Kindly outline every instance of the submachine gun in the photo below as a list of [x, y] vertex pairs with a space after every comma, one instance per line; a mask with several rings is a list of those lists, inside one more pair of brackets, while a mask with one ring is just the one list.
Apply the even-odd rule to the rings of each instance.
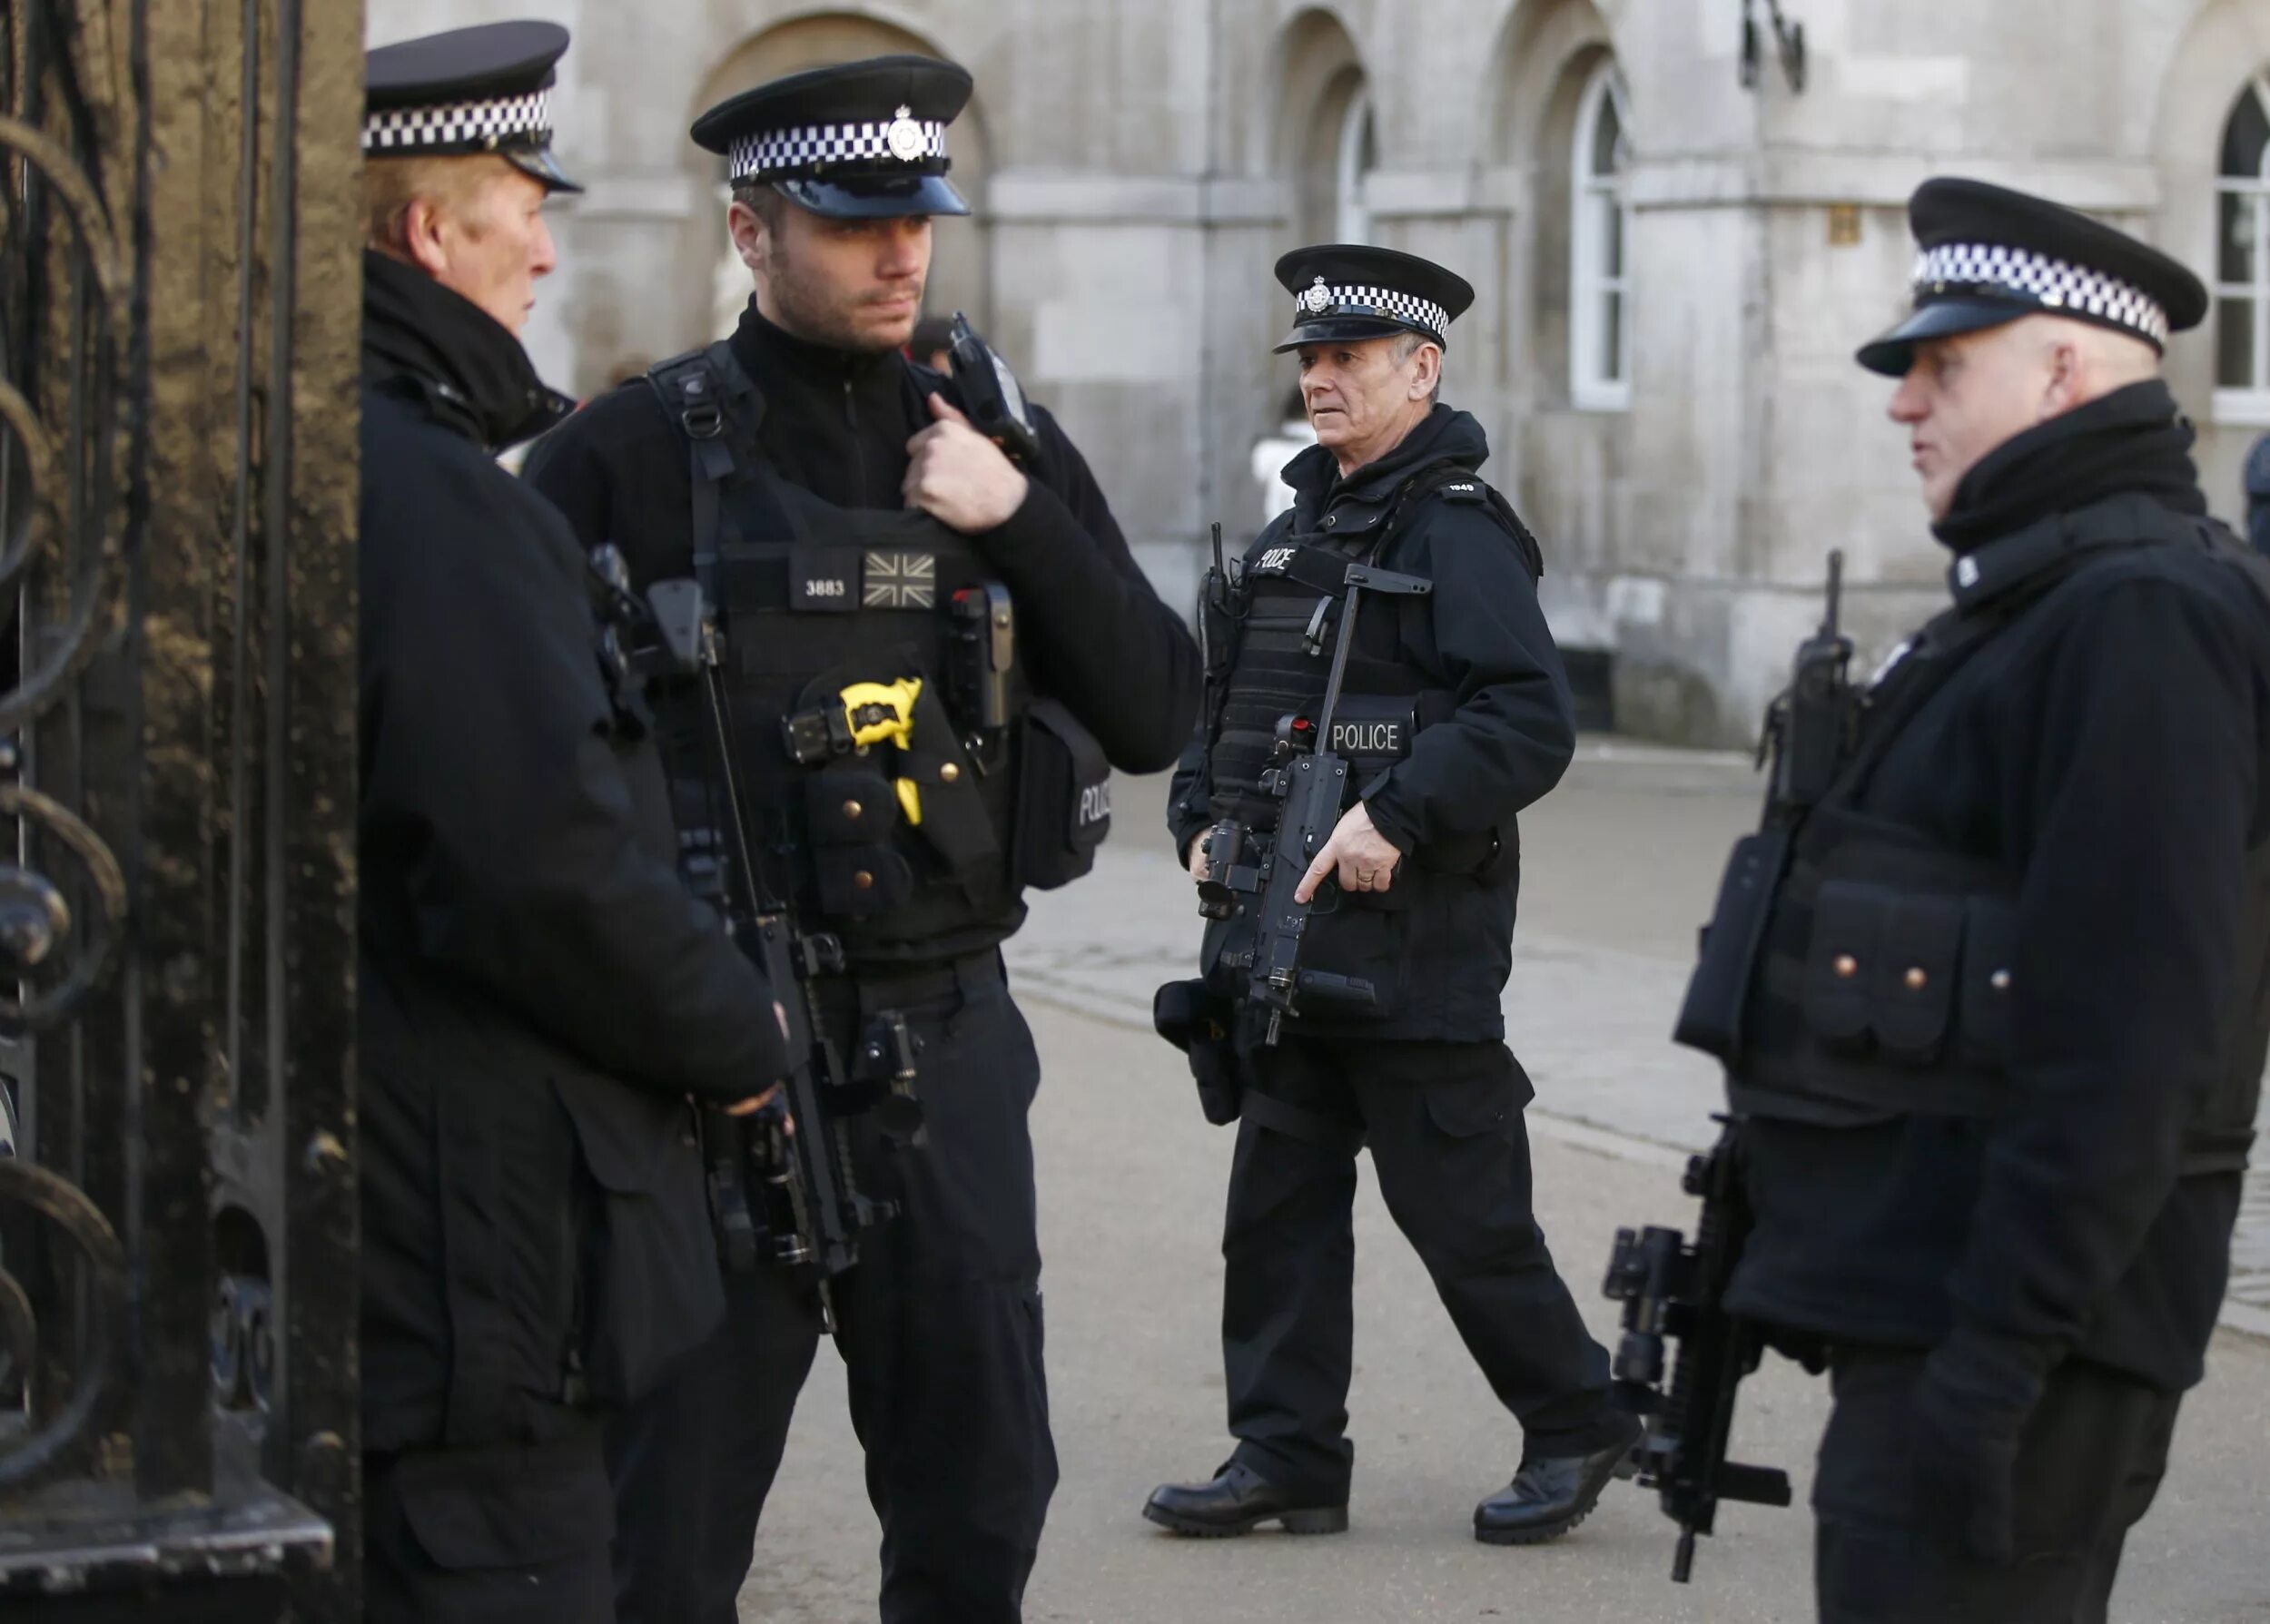
[[[1765, 1346], [1762, 1327], [1728, 1313], [1723, 1301], [1753, 1224], [1743, 1184], [1742, 1123], [1725, 1117], [1716, 1148], [1690, 1161], [1682, 1186], [1702, 1202], [1692, 1245], [1678, 1229], [1620, 1229], [1604, 1290], [1624, 1304], [1624, 1330], [1613, 1367], [1619, 1402], [1646, 1420], [1648, 1431], [1634, 1452], [1641, 1484], [1658, 1489], [1664, 1511], [1681, 1528], [1673, 1571], [1674, 1581], [1690, 1580], [1696, 1536], [1713, 1531], [1716, 1510], [1722, 1500], [1785, 1507], [1792, 1501], [1789, 1479], [1781, 1470], [1732, 1463], [1726, 1460], [1738, 1384], [1756, 1369]], [[1776, 890], [1788, 868], [1798, 832], [1850, 759], [1859, 705], [1848, 674], [1853, 645], [1839, 626], [1842, 555], [1831, 553], [1824, 621], [1798, 651], [1790, 684], [1769, 708], [1758, 761], [1772, 765], [1761, 829], [1739, 842], [1731, 859], [1674, 1033], [1675, 1040], [1731, 1062], [1740, 1054], [1742, 1015]], [[1665, 1384], [1666, 1339], [1679, 1345]]]
[[[1726, 1314], [1722, 1299], [1752, 1225], [1742, 1185], [1738, 1127], [1730, 1121], [1713, 1151], [1691, 1159], [1682, 1186], [1703, 1203], [1692, 1246], [1678, 1230], [1655, 1226], [1619, 1230], [1604, 1290], [1624, 1304], [1623, 1333], [1611, 1367], [1619, 1403], [1644, 1418], [1648, 1429], [1635, 1450], [1639, 1483], [1659, 1490], [1663, 1510], [1681, 1526], [1672, 1578], [1682, 1584], [1690, 1579], [1697, 1535], [1713, 1532], [1716, 1509], [1722, 1499], [1785, 1508], [1792, 1502], [1789, 1478], [1778, 1469], [1735, 1464], [1726, 1461], [1737, 1388], [1758, 1365], [1764, 1346], [1758, 1327]], [[1665, 1387], [1667, 1337], [1680, 1345]]]
[[[914, 1093], [916, 1044], [902, 1014], [883, 1012], [867, 1027], [849, 1066], [827, 1033], [818, 988], [845, 969], [841, 940], [830, 933], [802, 930], [786, 901], [770, 892], [758, 868], [716, 619], [697, 580], [656, 582], [644, 605], [658, 641], [657, 661], [671, 675], [698, 680], [714, 758], [714, 782], [724, 801], [723, 906], [733, 938], [762, 971], [781, 1006], [790, 1064], [780, 1107], [744, 1119], [712, 1111], [706, 1115], [710, 1193], [727, 1267], [750, 1268], [762, 1255], [781, 1265], [811, 1269], [827, 1330], [836, 1324], [829, 1282], [857, 1263], [859, 1233], [896, 1215], [896, 1204], [870, 1197], [858, 1187], [852, 1154], [849, 1119], [871, 1112], [880, 1132], [895, 1142], [920, 1142], [921, 1108]], [[892, 694], [883, 690], [866, 705], [844, 704], [849, 727], [884, 726], [869, 712], [898, 711]], [[762, 1216], [750, 1211], [746, 1192], [753, 1182], [775, 1208]], [[599, 566], [620, 580], [620, 560]]]
[[[1319, 717], [1288, 716], [1280, 721], [1269, 765], [1261, 777], [1261, 788], [1281, 803], [1275, 835], [1264, 843], [1233, 820], [1216, 824], [1203, 838], [1210, 878], [1200, 885], [1200, 912], [1209, 918], [1229, 919], [1242, 904], [1254, 917], [1250, 941], [1222, 953], [1223, 965], [1247, 975], [1247, 1001], [1268, 1011], [1265, 1043], [1277, 1045], [1285, 1018], [1300, 1014], [1302, 999], [1367, 1007], [1376, 1002], [1377, 990], [1367, 980], [1299, 969], [1301, 945], [1317, 903], [1296, 901], [1296, 889], [1338, 822], [1348, 782], [1348, 761], [1332, 748], [1332, 729], [1363, 595], [1367, 591], [1389, 595], [1425, 595], [1433, 590], [1429, 581], [1353, 563], [1347, 567], [1341, 615]], [[1309, 633], [1311, 652], [1319, 652], [1328, 598], [1320, 603]]]

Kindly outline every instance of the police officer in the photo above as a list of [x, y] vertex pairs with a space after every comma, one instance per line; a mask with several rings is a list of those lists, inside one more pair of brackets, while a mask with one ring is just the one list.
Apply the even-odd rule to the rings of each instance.
[[[1189, 735], [1200, 684], [1196, 645], [1143, 579], [1082, 458], [1044, 410], [1030, 408], [1019, 461], [968, 424], [955, 383], [903, 355], [921, 310], [934, 218], [969, 212], [947, 177], [946, 130], [971, 94], [969, 74], [943, 60], [899, 55], [804, 72], [731, 99], [699, 118], [693, 139], [727, 158], [735, 192], [726, 221], [755, 290], [734, 335], [598, 399], [534, 450], [528, 478], [564, 509], [587, 545], [619, 543], [639, 584], [695, 576], [721, 612], [758, 843], [783, 860], [765, 880], [844, 944], [849, 973], [822, 980], [820, 1001], [845, 1047], [878, 1010], [903, 1012], [917, 1036], [925, 1144], [888, 1155], [858, 1135], [859, 1175], [902, 1212], [862, 1236], [860, 1261], [830, 1286], [853, 1411], [883, 1535], [883, 1619], [982, 1624], [1016, 1619], [1057, 1471], [1047, 1420], [1029, 1108], [1039, 1078], [1031, 1037], [1004, 988], [999, 945], [1022, 920], [1022, 890], [1075, 879], [1104, 832], [1106, 769], [1163, 770]], [[729, 1279], [729, 1324], [679, 1382], [630, 1419], [617, 1441], [620, 1602], [625, 1624], [726, 1624], [820, 1325], [809, 1279], [765, 1265]], [[780, 721], [841, 711], [846, 684], [923, 682], [905, 749], [792, 760]], [[687, 783], [681, 833], [698, 847], [715, 803]]]
[[[1195, 1068], [1237, 1047], [1244, 1088], [1226, 1225], [1223, 1337], [1233, 1454], [1209, 1481], [1160, 1487], [1144, 1508], [1150, 1521], [1186, 1535], [1234, 1535], [1272, 1520], [1292, 1533], [1345, 1530], [1353, 1449], [1345, 1433], [1351, 1363], [1354, 1156], [1368, 1142], [1389, 1209], [1425, 1262], [1463, 1338], [1525, 1435], [1519, 1471], [1475, 1511], [1476, 1537], [1493, 1543], [1535, 1543], [1563, 1535], [1586, 1516], [1637, 1430], [1607, 1404], [1608, 1361], [1584, 1327], [1535, 1219], [1523, 1110], [1533, 1089], [1502, 1038], [1518, 871], [1517, 813], [1553, 788], [1573, 755], [1572, 697], [1535, 593], [1542, 560], [1531, 535], [1476, 472], [1489, 450], [1481, 426], [1437, 399], [1448, 325], [1474, 299], [1470, 286], [1445, 268], [1387, 249], [1323, 245], [1287, 254], [1276, 275], [1295, 299], [1295, 327], [1278, 350], [1298, 350], [1303, 399], [1318, 440], [1283, 471], [1298, 499], [1252, 546], [1236, 584], [1209, 580], [1209, 714], [1181, 762], [1169, 813], [1177, 849], [1197, 880], [1207, 879], [1209, 828], [1227, 820], [1266, 840], [1279, 805], [1259, 784], [1276, 743], [1318, 723], [1347, 564], [1363, 562], [1432, 583], [1427, 596], [1371, 597], [1360, 609], [1330, 746], [1351, 758], [1355, 798], [1305, 875], [1300, 896], [1318, 904], [1302, 947], [1301, 969], [1369, 981], [1372, 1003], [1306, 1005], [1275, 1045], [1257, 1041], [1249, 1013], [1213, 1023], [1236, 1038], [1196, 1045]], [[1223, 957], [1253, 925], [1249, 910], [1208, 930], [1208, 984], [1216, 999], [1243, 990]]]
[[549, 193], [572, 187], [550, 156], [547, 89], [569, 35], [548, 23], [503, 23], [393, 44], [369, 56], [360, 575], [360, 1087], [363, 1247], [362, 1373], [367, 1616], [373, 1620], [611, 1621], [611, 1503], [597, 1421], [709, 1332], [723, 1312], [687, 1097], [751, 1105], [786, 1065], [767, 987], [677, 876], [664, 785], [637, 694], [602, 664], [582, 552], [558, 513], [495, 465], [495, 453], [560, 419], [568, 405], [539, 382], [516, 337], [554, 256], [541, 210]]
[[2210, 518], [2188, 454], [2195, 435], [2159, 375], [2163, 345], [2207, 312], [2208, 294], [2187, 269], [2114, 229], [2043, 200], [1963, 179], [1932, 179], [1913, 194], [1910, 217], [1921, 251], [1911, 315], [1858, 353], [1861, 365], [1899, 381], [1890, 415], [1906, 431], [1935, 536], [1950, 550], [1952, 606], [1913, 636], [1860, 707], [1857, 744], [1801, 832], [1769, 913], [1737, 1039], [1724, 1048], [1756, 1225], [1727, 1300], [1789, 1350], [1830, 1363], [1836, 1396], [1815, 1479], [1818, 1603], [1824, 1621], [2102, 1621], [2125, 1535], [2155, 1496], [2182, 1392], [2196, 1383], [2219, 1308], [2270, 1023], [2270, 610], [2260, 565]]

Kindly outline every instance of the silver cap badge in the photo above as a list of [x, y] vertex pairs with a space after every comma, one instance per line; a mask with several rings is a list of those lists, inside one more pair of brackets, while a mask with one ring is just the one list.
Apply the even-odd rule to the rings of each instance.
[[923, 155], [926, 141], [923, 126], [912, 119], [910, 106], [903, 105], [896, 110], [893, 121], [884, 132], [885, 143], [891, 154], [901, 162], [913, 162]]

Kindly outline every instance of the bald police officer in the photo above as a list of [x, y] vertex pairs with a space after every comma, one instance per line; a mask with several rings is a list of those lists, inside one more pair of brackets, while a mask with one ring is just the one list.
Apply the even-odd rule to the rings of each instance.
[[1535, 540], [1477, 472], [1489, 449], [1478, 422], [1437, 400], [1449, 324], [1474, 299], [1466, 281], [1439, 265], [1386, 249], [1327, 244], [1287, 254], [1276, 271], [1295, 301], [1291, 349], [1318, 442], [1284, 469], [1297, 502], [1255, 542], [1236, 581], [1208, 583], [1209, 713], [1180, 765], [1168, 814], [1179, 853], [1197, 880], [1209, 879], [1209, 832], [1229, 825], [1239, 843], [1272, 839], [1282, 802], [1265, 787], [1265, 772], [1315, 728], [1355, 563], [1422, 578], [1427, 595], [1365, 599], [1327, 748], [1349, 758], [1351, 802], [1306, 874], [1299, 897], [1315, 901], [1299, 968], [1369, 984], [1368, 1002], [1306, 1001], [1279, 1042], [1266, 1041], [1232, 960], [1253, 948], [1253, 906], [1208, 929], [1205, 986], [1176, 989], [1215, 1003], [1219, 1015], [1173, 1031], [1218, 1098], [1243, 1089], [1224, 1239], [1223, 1346], [1234, 1452], [1210, 1481], [1160, 1487], [1144, 1508], [1150, 1521], [1188, 1536], [1235, 1535], [1271, 1521], [1291, 1532], [1333, 1533], [1347, 1527], [1355, 1156], [1367, 1143], [1390, 1211], [1426, 1264], [1460, 1334], [1525, 1433], [1519, 1471], [1473, 1513], [1478, 1540], [1516, 1545], [1559, 1538], [1587, 1515], [1638, 1429], [1607, 1404], [1608, 1359], [1587, 1333], [1534, 1218], [1523, 1108], [1533, 1090], [1502, 1037], [1518, 873], [1517, 814], [1553, 788], [1574, 753], [1568, 684], [1535, 596], [1542, 561]]
[[[859, 1262], [830, 1284], [852, 1406], [883, 1534], [883, 1619], [987, 1624], [1016, 1619], [1056, 1475], [1042, 1372], [1042, 1318], [1028, 1109], [1040, 1078], [1030, 1034], [1006, 991], [998, 946], [1022, 922], [1025, 888], [1066, 884], [1086, 870], [1107, 823], [1109, 767], [1159, 771], [1173, 762], [1197, 712], [1198, 656], [1185, 626], [1145, 583], [1082, 457], [1042, 408], [1024, 412], [1015, 458], [970, 425], [955, 383], [902, 355], [923, 304], [934, 218], [968, 212], [948, 177], [947, 131], [972, 88], [954, 64], [905, 55], [806, 71], [733, 98], [701, 116], [693, 139], [726, 160], [735, 190], [726, 221], [755, 290], [734, 335], [598, 399], [534, 450], [528, 473], [590, 546], [618, 542], [638, 583], [696, 576], [722, 615], [756, 842], [804, 926], [839, 939], [846, 966], [816, 987], [833, 1038], [846, 1053], [879, 1011], [903, 1014], [917, 1038], [926, 1143], [893, 1152], [853, 1124], [857, 1176], [902, 1212], [860, 1237]], [[813, 1279], [766, 1262], [732, 1277], [727, 1330], [617, 1440], [624, 1624], [729, 1624], [799, 1387], [822, 1333]], [[919, 682], [907, 750], [791, 755], [780, 723], [842, 705], [848, 684]], [[716, 844], [714, 802], [696, 770], [683, 784], [681, 833], [698, 850]], [[701, 724], [664, 705], [692, 738]]]
[[559, 420], [568, 405], [538, 380], [516, 337], [554, 260], [542, 205], [569, 183], [548, 152], [548, 90], [568, 34], [547, 23], [506, 23], [419, 39], [370, 53], [364, 141], [367, 234], [360, 567], [359, 998], [366, 1617], [377, 1621], [606, 1624], [614, 1618], [607, 1550], [613, 1524], [599, 1421], [710, 1330], [722, 1310], [687, 1096], [741, 1108], [786, 1067], [768, 988], [679, 880], [657, 763], [638, 696], [602, 658], [579, 547], [557, 512], [496, 466], [494, 454]]
[[[2181, 1394], [2199, 1380], [2221, 1300], [2270, 1026], [2270, 615], [2262, 566], [2206, 513], [2185, 418], [2159, 373], [2167, 336], [2205, 318], [2207, 292], [2184, 266], [2111, 227], [2044, 200], [1965, 179], [1937, 179], [1910, 202], [1920, 258], [1911, 315], [1858, 353], [1862, 366], [1898, 381], [1889, 410], [1907, 437], [1934, 536], [1949, 550], [1952, 606], [1917, 633], [1866, 695], [1856, 742], [1796, 841], [1764, 925], [1739, 1021], [1686, 1032], [1725, 1059], [1755, 1225], [1727, 1301], [1786, 1350], [1830, 1363], [1836, 1401], [1814, 1479], [1820, 1616], [1832, 1624], [2079, 1624], [2104, 1619], [2124, 1539], [2157, 1490]], [[1712, 925], [1711, 952], [1744, 935]]]

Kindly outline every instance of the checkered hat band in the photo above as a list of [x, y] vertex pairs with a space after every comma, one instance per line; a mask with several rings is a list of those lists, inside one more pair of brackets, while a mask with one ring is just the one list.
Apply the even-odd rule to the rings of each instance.
[[945, 125], [943, 122], [910, 121], [922, 138], [920, 149], [912, 158], [903, 158], [891, 146], [890, 134], [898, 120], [852, 124], [811, 126], [772, 131], [735, 140], [730, 153], [732, 180], [794, 173], [830, 163], [885, 162], [918, 165], [946, 157]]
[[368, 154], [400, 154], [425, 149], [490, 149], [508, 144], [544, 144], [551, 133], [548, 91], [541, 90], [510, 97], [443, 104], [392, 108], [368, 113], [364, 125], [361, 149]]
[[1451, 323], [1447, 310], [1434, 301], [1388, 288], [1326, 285], [1322, 290], [1330, 300], [1319, 310], [1311, 301], [1318, 290], [1313, 287], [1296, 295], [1296, 322], [1305, 322], [1342, 316], [1382, 316], [1418, 326], [1441, 336]]
[[2130, 331], [2165, 349], [2171, 330], [2166, 308], [2139, 288], [2106, 273], [2022, 250], [2001, 245], [1945, 244], [1923, 251], [1914, 274], [1918, 302], [1933, 294], [1981, 291], [2017, 296], [2048, 310], [2085, 315]]

